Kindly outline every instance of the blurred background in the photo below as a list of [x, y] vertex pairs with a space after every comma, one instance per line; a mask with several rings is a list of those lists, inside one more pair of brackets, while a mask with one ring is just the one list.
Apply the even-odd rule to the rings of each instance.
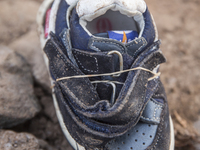
[[[62, 133], [56, 117], [51, 96], [51, 91], [48, 79], [48, 74], [43, 59], [39, 41], [39, 37], [37, 32], [36, 15], [42, 0], [0, 0], [0, 128], [0, 149], [3, 150], [20, 150], [24, 149], [35, 150], [39, 149], [56, 150], [72, 150], [67, 141]], [[174, 122], [176, 143], [176, 150], [200, 150], [199, 138], [200, 130], [200, 38], [200, 0], [145, 0], [155, 20], [158, 29], [159, 37], [162, 42], [161, 48], [167, 59], [167, 63], [161, 65], [161, 78], [165, 86], [169, 104], [170, 112]]]

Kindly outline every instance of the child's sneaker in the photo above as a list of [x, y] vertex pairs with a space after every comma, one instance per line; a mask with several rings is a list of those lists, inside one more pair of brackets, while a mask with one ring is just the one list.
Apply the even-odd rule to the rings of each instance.
[[140, 0], [78, 0], [45, 0], [40, 9], [38, 15], [38, 20], [41, 43], [44, 53], [45, 61], [48, 67], [53, 90], [52, 89], [54, 103], [57, 115], [62, 129], [67, 139], [74, 149], [79, 150], [133, 150], [151, 150], [155, 149], [160, 150], [174, 150], [174, 135], [172, 122], [169, 113], [166, 95], [159, 76], [159, 65], [166, 61], [159, 47], [159, 43], [156, 27], [152, 17], [144, 1]]

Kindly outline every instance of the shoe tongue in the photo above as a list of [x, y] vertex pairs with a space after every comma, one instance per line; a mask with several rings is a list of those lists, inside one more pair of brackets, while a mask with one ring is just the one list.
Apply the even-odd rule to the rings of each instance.
[[127, 30], [123, 31], [119, 31], [115, 30], [116, 31], [108, 31], [108, 36], [110, 39], [114, 39], [119, 41], [123, 43], [126, 43], [131, 41], [138, 37], [138, 33], [135, 31]]
[[138, 33], [137, 31], [127, 30], [111, 30], [113, 31], [108, 31], [105, 33], [100, 33], [94, 34], [94, 36], [107, 38], [112, 39], [114, 39], [120, 42], [125, 43], [129, 42], [133, 40], [138, 37]]

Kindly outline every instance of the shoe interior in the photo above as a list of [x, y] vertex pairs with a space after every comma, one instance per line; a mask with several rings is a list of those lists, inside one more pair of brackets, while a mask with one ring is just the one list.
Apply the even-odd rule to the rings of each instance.
[[137, 23], [133, 17], [129, 17], [120, 13], [121, 12], [117, 11], [108, 10], [105, 14], [99, 17], [98, 17], [91, 21], [87, 23], [86, 27], [88, 31], [92, 34], [101, 33], [113, 30], [131, 30], [140, 32], [139, 31], [138, 25]]

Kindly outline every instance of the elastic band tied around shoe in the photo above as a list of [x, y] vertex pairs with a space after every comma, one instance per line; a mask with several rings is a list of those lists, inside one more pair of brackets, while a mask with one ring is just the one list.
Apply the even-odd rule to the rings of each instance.
[[129, 69], [116, 72], [101, 74], [84, 75], [71, 76], [65, 77], [64, 77], [56, 79], [56, 81], [67, 80], [67, 79], [78, 78], [96, 77], [103, 76], [108, 76], [115, 75], [123, 73], [132, 71], [137, 70], [141, 70], [149, 72], [155, 76], [149, 78], [148, 81], [150, 81], [160, 76], [161, 74], [160, 72], [156, 73], [155, 73], [152, 71], [148, 69], [141, 67], [137, 67], [135, 68]]

